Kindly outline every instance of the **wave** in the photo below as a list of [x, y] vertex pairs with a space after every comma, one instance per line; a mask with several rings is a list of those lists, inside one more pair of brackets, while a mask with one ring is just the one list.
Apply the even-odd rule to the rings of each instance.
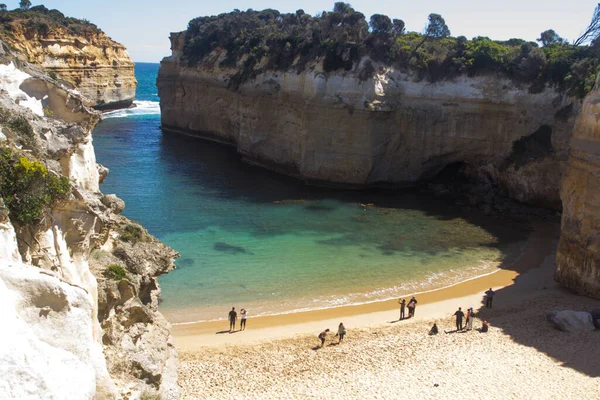
[[[310, 312], [333, 309], [341, 307], [354, 306], [385, 302], [403, 297], [412, 297], [444, 290], [459, 285], [463, 283], [472, 281], [495, 274], [502, 270], [496, 265], [485, 264], [486, 267], [494, 267], [494, 269], [485, 271], [480, 271], [475, 275], [460, 275], [457, 279], [447, 283], [435, 282], [442, 285], [430, 287], [422, 282], [416, 282], [412, 285], [402, 285], [398, 287], [383, 289], [377, 289], [370, 292], [361, 294], [355, 293], [334, 299], [328, 299], [324, 297], [315, 298], [312, 303], [321, 305], [302, 307], [296, 307], [292, 309], [272, 312], [263, 312], [259, 311], [251, 316], [255, 317], [278, 316], [306, 312]], [[179, 322], [172, 322], [172, 325], [191, 325], [200, 323], [224, 321], [227, 318], [216, 318], [212, 319], [203, 319], [191, 321]], [[425, 280], [430, 282], [436, 278], [442, 277], [446, 274], [440, 273], [435, 273], [428, 276]], [[466, 268], [472, 272], [477, 271], [478, 268]]]
[[131, 108], [107, 112], [103, 114], [103, 119], [118, 118], [124, 118], [133, 116], [146, 115], [160, 115], [160, 109], [159, 102], [153, 101], [136, 100]]

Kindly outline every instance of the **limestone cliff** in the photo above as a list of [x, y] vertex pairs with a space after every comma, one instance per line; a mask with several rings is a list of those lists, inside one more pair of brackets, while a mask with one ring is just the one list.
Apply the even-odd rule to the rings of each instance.
[[4, 90], [0, 92], [0, 299], [0, 317], [4, 322], [1, 335], [4, 345], [0, 351], [0, 365], [6, 366], [0, 384], [1, 398], [103, 399], [178, 398], [176, 358], [168, 323], [158, 311], [159, 288], [156, 277], [171, 270], [177, 253], [159, 242], [138, 225], [119, 215], [125, 204], [115, 196], [100, 194], [99, 183], [107, 171], [96, 163], [91, 132], [100, 117], [99, 113], [86, 106], [82, 97], [26, 63], [19, 62], [0, 41], [0, 84]]
[[556, 277], [559, 282], [576, 292], [593, 297], [600, 298], [600, 124], [599, 120], [600, 110], [600, 87], [597, 82], [596, 87], [585, 99], [582, 111], [577, 121], [571, 143], [571, 150], [565, 177], [563, 181], [561, 194], [563, 202], [562, 231], [557, 258], [557, 268]]
[[47, 73], [71, 84], [83, 95], [90, 100], [93, 107], [100, 110], [123, 108], [130, 107], [135, 97], [137, 83], [134, 73], [134, 64], [124, 46], [114, 41], [94, 25], [88, 22], [66, 17], [56, 10], [49, 10], [42, 6], [37, 6], [28, 11], [17, 10], [8, 13], [9, 22], [5, 23], [5, 29], [0, 31], [0, 38], [13, 49], [21, 53], [25, 61], [42, 66]]
[[182, 58], [186, 32], [171, 34], [172, 54], [161, 62], [158, 83], [163, 126], [165, 130], [185, 133], [233, 145], [245, 160], [304, 180], [308, 183], [357, 187], [376, 185], [405, 185], [432, 178], [446, 167], [456, 163], [468, 163], [476, 173], [502, 186], [512, 198], [525, 203], [560, 209], [559, 186], [562, 164], [566, 159], [570, 135], [579, 104], [552, 87], [535, 92], [500, 74], [462, 75], [432, 83], [418, 78], [409, 72], [383, 65], [364, 57], [349, 71], [325, 72], [319, 60], [309, 62], [301, 72], [272, 70], [256, 64], [254, 74], [238, 86], [230, 84], [244, 67], [244, 57], [236, 65], [226, 67], [227, 51], [215, 49], [197, 65], [191, 65]]

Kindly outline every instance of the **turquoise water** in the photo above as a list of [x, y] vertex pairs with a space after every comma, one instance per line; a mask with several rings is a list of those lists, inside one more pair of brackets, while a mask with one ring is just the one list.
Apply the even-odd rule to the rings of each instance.
[[248, 308], [250, 315], [272, 314], [376, 301], [450, 285], [474, 276], [492, 272], [517, 253], [529, 227], [490, 218], [462, 210], [419, 193], [372, 191], [363, 192], [341, 191], [307, 187], [300, 182], [243, 164], [233, 149], [208, 142], [161, 132], [155, 82], [158, 64], [136, 64], [136, 75], [139, 80], [137, 109], [111, 112], [93, 133], [98, 162], [110, 168], [110, 174], [101, 188], [104, 193], [115, 193], [127, 203], [125, 215], [143, 224], [149, 231], [181, 254], [177, 270], [160, 278], [162, 290], [162, 309], [172, 322], [185, 322], [223, 318], [231, 306]]

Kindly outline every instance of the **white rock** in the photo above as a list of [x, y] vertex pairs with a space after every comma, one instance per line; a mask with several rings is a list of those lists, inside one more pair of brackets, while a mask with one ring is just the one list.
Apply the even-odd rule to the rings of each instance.
[[596, 330], [595, 328], [591, 314], [587, 312], [565, 310], [561, 311], [554, 311], [547, 314], [547, 319], [554, 324], [557, 329], [567, 332], [590, 331]]
[[6, 221], [5, 223], [0, 223], [0, 262], [10, 264], [14, 263], [16, 264], [21, 262], [21, 258], [19, 253], [18, 248], [15, 230], [10, 222]]
[[44, 116], [44, 114], [41, 100], [39, 100], [26, 94], [20, 87], [25, 80], [32, 76], [16, 68], [13, 62], [7, 65], [0, 64], [0, 87], [6, 90], [11, 98], [20, 105], [29, 108], [34, 113], [39, 116]]
[[92, 332], [92, 300], [86, 291], [61, 281], [57, 278], [44, 273], [38, 268], [24, 265], [9, 267], [3, 261], [0, 265], [0, 318], [2, 325], [0, 332], [0, 397], [12, 399], [114, 399], [114, 389], [106, 368], [101, 346], [94, 340]]

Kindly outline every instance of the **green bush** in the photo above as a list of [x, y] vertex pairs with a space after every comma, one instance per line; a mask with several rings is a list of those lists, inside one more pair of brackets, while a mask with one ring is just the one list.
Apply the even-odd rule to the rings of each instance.
[[45, 166], [36, 161], [32, 161], [25, 157], [16, 158], [9, 149], [5, 149], [0, 152], [0, 196], [4, 198], [5, 203], [9, 210], [11, 219], [15, 222], [23, 224], [33, 224], [39, 221], [45, 212], [54, 202], [68, 198], [71, 191], [71, 185], [66, 177], [60, 177], [48, 172]]
[[110, 264], [104, 273], [105, 277], [118, 281], [120, 281], [124, 279], [128, 279], [127, 273], [125, 269], [121, 266], [117, 264]]
[[0, 23], [3, 24], [4, 30], [0, 30], [0, 37], [7, 36], [11, 39], [15, 39], [7, 33], [15, 30], [13, 26], [21, 25], [26, 37], [31, 38], [36, 36], [45, 37], [54, 30], [59, 29], [64, 29], [71, 34], [83, 36], [87, 38], [102, 32], [96, 25], [85, 19], [79, 19], [66, 16], [58, 10], [50, 10], [41, 4], [27, 9], [17, 9], [9, 11], [1, 11], [0, 19]]
[[43, 112], [46, 117], [52, 117], [54, 116], [54, 112], [48, 107], [44, 107], [46, 108], [43, 108]]
[[134, 224], [127, 224], [124, 228], [122, 233], [120, 237], [122, 241], [129, 242], [135, 244], [145, 239], [144, 230], [139, 226]]
[[12, 130], [11, 131], [21, 137], [25, 142], [27, 144], [31, 146], [34, 142], [34, 133], [33, 129], [29, 123], [27, 119], [22, 116], [15, 116], [10, 119], [8, 123], [8, 127]]
[[[248, 10], [192, 19], [188, 24], [183, 51], [183, 61], [190, 66], [214, 62], [220, 58], [208, 56], [215, 50], [222, 56], [221, 67], [237, 69], [229, 83], [229, 87], [235, 90], [243, 83], [252, 79], [265, 70], [301, 72], [310, 61], [322, 61], [325, 72], [353, 70], [364, 56], [389, 65], [416, 72], [419, 77], [432, 82], [464, 73], [472, 75], [491, 73], [502, 73], [513, 79], [541, 88], [550, 84], [582, 97], [591, 87], [589, 77], [595, 72], [598, 61], [587, 46], [575, 46], [562, 42], [551, 43], [539, 49], [537, 43], [516, 39], [499, 42], [486, 37], [477, 37], [472, 40], [462, 37], [449, 37], [449, 30], [441, 16], [431, 13], [427, 34], [405, 32], [402, 20], [391, 21], [388, 17], [378, 14], [371, 17], [371, 32], [365, 16], [346, 3], [336, 3], [332, 12], [323, 12], [313, 17], [299, 10], [295, 13], [285, 14], [271, 9], [260, 11]], [[591, 60], [586, 64], [579, 64], [575, 71], [572, 67], [583, 60]]]

